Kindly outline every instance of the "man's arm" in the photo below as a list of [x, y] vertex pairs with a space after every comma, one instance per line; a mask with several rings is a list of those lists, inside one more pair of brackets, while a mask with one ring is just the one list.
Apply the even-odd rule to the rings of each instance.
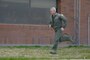
[[67, 25], [67, 21], [66, 17], [62, 14], [61, 13], [60, 17], [62, 20], [62, 28], [65, 28]]
[[49, 29], [51, 26], [51, 20], [49, 23]]
[[53, 19], [54, 18], [52, 18], [49, 23], [49, 27], [53, 27], [54, 22]]

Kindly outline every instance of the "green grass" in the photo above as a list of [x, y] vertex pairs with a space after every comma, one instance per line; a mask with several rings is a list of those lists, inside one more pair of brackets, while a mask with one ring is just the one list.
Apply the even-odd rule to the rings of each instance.
[[47, 47], [35, 46], [16, 46], [10, 47], [12, 46], [9, 46], [5, 47], [0, 47], [0, 60], [55, 60], [68, 59], [66, 60], [75, 59], [90, 59], [90, 48], [89, 47], [81, 46], [78, 47], [76, 46], [73, 47], [71, 46], [64, 48], [59, 48], [57, 52], [59, 52], [57, 54], [53, 55], [49, 53], [50, 51], [50, 47], [46, 46]]
[[29, 60], [29, 58], [17, 58], [13, 57], [15, 58], [5, 57], [4, 58], [0, 58], [0, 60]]

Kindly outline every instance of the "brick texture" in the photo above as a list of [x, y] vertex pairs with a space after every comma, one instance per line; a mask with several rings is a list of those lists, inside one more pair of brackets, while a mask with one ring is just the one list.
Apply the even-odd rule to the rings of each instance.
[[4, 24], [0, 24], [0, 44], [51, 44], [53, 41], [53, 36], [54, 34], [52, 29], [50, 27], [49, 29], [47, 25], [12, 25]]
[[[89, 34], [88, 29], [88, 16], [90, 13], [90, 0], [81, 0], [81, 17], [80, 21], [81, 19], [80, 24], [80, 32], [81, 38], [80, 36], [81, 40], [81, 44], [83, 44], [87, 45], [89, 43], [90, 46], [90, 40], [88, 40], [88, 32]], [[90, 37], [90, 36], [89, 35], [89, 37]]]
[[[52, 44], [54, 36], [53, 28], [52, 30], [50, 27], [49, 29], [47, 25], [33, 25], [17, 24], [0, 24], [0, 44]], [[88, 16], [90, 13], [90, 0], [79, 0], [81, 1], [80, 12], [80, 43], [83, 44], [87, 45], [90, 44], [90, 40], [88, 40], [88, 32], [89, 34], [88, 29]], [[58, 0], [58, 12], [63, 14], [67, 17], [68, 21], [68, 25], [65, 30], [64, 33], [67, 33], [73, 36], [74, 36], [74, 0]]]
[[73, 5], [74, 1], [75, 0], [61, 0], [61, 2], [58, 7], [62, 6], [61, 7], [59, 10], [59, 13], [61, 10], [61, 13], [65, 15], [67, 19], [68, 24], [65, 30], [65, 33], [67, 33], [71, 35], [75, 34], [74, 33], [74, 3]]
[[[88, 37], [88, 33], [90, 34], [90, 32], [88, 32], [88, 20], [88, 15], [90, 15], [90, 0], [80, 0], [80, 44], [86, 45], [90, 45], [90, 39], [87, 38], [90, 37], [89, 35]], [[60, 9], [59, 7], [59, 12], [60, 10], [62, 14], [63, 13], [67, 18], [69, 23], [68, 22], [68, 27], [66, 28], [66, 32], [67, 32], [74, 36], [74, 19], [75, 21], [74, 16], [74, 0], [61, 0], [61, 2], [59, 5]], [[61, 7], [60, 8], [60, 6], [61, 6]], [[59, 1], [60, 1], [60, 0], [59, 0]]]

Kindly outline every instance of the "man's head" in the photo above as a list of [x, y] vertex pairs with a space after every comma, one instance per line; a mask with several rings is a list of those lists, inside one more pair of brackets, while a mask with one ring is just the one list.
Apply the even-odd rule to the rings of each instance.
[[54, 7], [53, 6], [50, 10], [50, 14], [53, 15], [56, 13], [56, 8]]

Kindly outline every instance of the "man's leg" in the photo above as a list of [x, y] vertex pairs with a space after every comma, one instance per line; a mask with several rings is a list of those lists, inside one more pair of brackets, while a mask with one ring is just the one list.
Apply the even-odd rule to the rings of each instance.
[[69, 41], [73, 43], [75, 41], [73, 41], [71, 36], [67, 34], [63, 34], [61, 41]]
[[58, 46], [59, 40], [61, 37], [62, 33], [60, 29], [58, 29], [55, 33], [55, 39], [54, 44], [52, 48], [52, 51], [49, 53], [55, 54], [56, 54], [56, 53]]

